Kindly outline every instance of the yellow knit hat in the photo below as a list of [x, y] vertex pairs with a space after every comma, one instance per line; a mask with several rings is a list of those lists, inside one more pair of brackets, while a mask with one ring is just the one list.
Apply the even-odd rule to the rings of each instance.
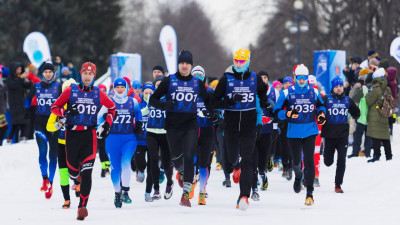
[[361, 69], [359, 72], [359, 76], [361, 76], [368, 75], [370, 72], [368, 68], [363, 68], [365, 69]]
[[246, 61], [250, 58], [250, 54], [251, 52], [249, 50], [245, 49], [241, 49], [237, 50], [234, 54], [233, 59], [240, 60], [246, 60]]
[[218, 84], [219, 81], [217, 80], [215, 80], [211, 82], [209, 86], [211, 87], [209, 88], [215, 89]]
[[72, 78], [68, 79], [70, 80], [65, 81], [62, 85], [62, 91], [64, 91], [68, 86], [69, 88], [71, 84], [76, 84], [76, 81]]

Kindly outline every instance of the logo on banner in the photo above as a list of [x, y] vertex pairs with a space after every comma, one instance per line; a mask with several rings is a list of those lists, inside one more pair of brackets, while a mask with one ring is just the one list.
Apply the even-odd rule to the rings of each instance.
[[171, 39], [168, 39], [167, 44], [167, 51], [169, 56], [172, 56], [173, 52], [172, 46], [172, 42]]
[[393, 56], [400, 64], [400, 37], [396, 37], [398, 38], [395, 38], [392, 42], [390, 46], [390, 55]]

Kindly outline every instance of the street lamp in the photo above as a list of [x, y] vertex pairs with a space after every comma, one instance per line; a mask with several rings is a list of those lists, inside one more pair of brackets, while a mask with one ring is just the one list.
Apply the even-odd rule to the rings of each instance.
[[304, 7], [304, 3], [300, 0], [295, 0], [293, 6], [296, 11], [296, 13], [293, 17], [293, 21], [290, 21], [290, 20], [285, 23], [285, 27], [289, 32], [293, 34], [297, 34], [297, 63], [300, 64], [301, 60], [301, 44], [300, 39], [301, 41], [300, 34], [302, 32], [307, 32], [309, 29], [309, 24], [308, 24], [304, 15], [302, 11]]

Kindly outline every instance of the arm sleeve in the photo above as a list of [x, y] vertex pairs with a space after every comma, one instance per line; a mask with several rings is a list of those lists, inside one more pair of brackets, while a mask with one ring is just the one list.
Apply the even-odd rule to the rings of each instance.
[[267, 92], [269, 87], [263, 81], [261, 77], [257, 75], [257, 94], [260, 100], [258, 101], [260, 102], [264, 105], [265, 104], [268, 102]]
[[56, 121], [57, 123], [57, 119], [58, 117], [53, 113], [52, 112], [47, 122], [46, 129], [46, 130], [50, 132], [54, 132], [57, 131], [57, 130], [55, 126]]
[[354, 102], [351, 98], [350, 100], [350, 103], [349, 112], [352, 117], [356, 120], [360, 117], [360, 112], [359, 108]]
[[320, 93], [317, 89], [314, 88], [314, 90], [316, 94], [316, 108], [317, 114], [321, 113], [322, 111], [325, 115], [326, 114], [325, 101], [322, 100], [322, 97]]
[[69, 100], [71, 92], [71, 87], [66, 88], [64, 91], [56, 101], [57, 102], [54, 102], [51, 108], [51, 112], [57, 116], [65, 117], [64, 116], [64, 110], [65, 112], [64, 106]]
[[106, 120], [105, 120], [111, 127], [115, 113], [116, 107], [115, 109], [115, 104], [104, 92], [100, 91], [100, 104], [104, 106], [108, 109], [107, 114]]
[[135, 98], [134, 101], [134, 106], [135, 120], [138, 121], [142, 121], [142, 116], [141, 109], [137, 100]]
[[208, 111], [213, 112], [214, 110], [214, 105], [212, 103], [212, 95], [208, 93], [204, 83], [205, 82], [201, 81], [199, 83], [199, 94], [200, 96], [203, 100], [206, 107]]
[[147, 100], [143, 99], [143, 102], [144, 100], [147, 104], [146, 107], [142, 108], [141, 111], [142, 116], [148, 115], [149, 113], [148, 105], [149, 103], [149, 99]]
[[369, 107], [373, 105], [377, 102], [378, 98], [377, 91], [376, 89], [373, 89], [371, 92], [367, 93], [365, 97], [366, 101], [366, 102]]
[[151, 97], [150, 96], [149, 104], [156, 108], [164, 110], [163, 109], [163, 105], [161, 101], [160, 102], [160, 98], [168, 93], [168, 90], [170, 82], [170, 77], [165, 77], [161, 82], [159, 86]]
[[256, 96], [256, 105], [257, 119], [257, 123], [255, 124], [260, 125], [264, 124], [262, 122], [262, 110], [260, 106], [260, 101], [258, 96]]
[[286, 110], [283, 108], [287, 105], [287, 101], [285, 91], [287, 90], [283, 91], [280, 94], [276, 104], [275, 103], [275, 107], [273, 111], [274, 113], [274, 117], [279, 119], [280, 120], [286, 120]]

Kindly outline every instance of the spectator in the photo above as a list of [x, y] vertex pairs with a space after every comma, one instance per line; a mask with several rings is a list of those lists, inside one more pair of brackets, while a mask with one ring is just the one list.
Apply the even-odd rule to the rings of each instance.
[[56, 79], [60, 79], [61, 77], [61, 73], [62, 73], [61, 71], [64, 65], [63, 66], [62, 60], [60, 56], [56, 56], [55, 59], [54, 63], [55, 73]]
[[71, 78], [72, 78], [71, 74], [71, 70], [70, 72], [69, 67], [65, 66], [61, 69], [61, 76], [60, 78], [61, 82], [64, 82], [70, 79]]
[[164, 75], [164, 71], [165, 72], [163, 67], [159, 65], [155, 65], [157, 66], [154, 66], [152, 71], [153, 77], [153, 79], [155, 79], [159, 76], [160, 76]]
[[[348, 158], [363, 156], [370, 157], [370, 154], [372, 146], [372, 139], [366, 135], [364, 142], [364, 147], [363, 151], [359, 151], [361, 150], [362, 137], [367, 133], [367, 116], [368, 110], [365, 106], [366, 106], [365, 101], [365, 96], [368, 92], [368, 88], [365, 82], [369, 73], [369, 69], [365, 68], [360, 70], [358, 78], [358, 82], [354, 86], [350, 92], [349, 97], [359, 106], [360, 112], [360, 118], [356, 122], [355, 126], [355, 130], [353, 134], [353, 149], [352, 154], [349, 155]], [[354, 124], [350, 123], [351, 129], [349, 130], [353, 130]], [[361, 100], [364, 101], [360, 104]]]
[[70, 74], [71, 78], [75, 79], [73, 80], [78, 80], [79, 76], [78, 71], [71, 61], [70, 60], [67, 64], [67, 66], [69, 69], [71, 73]]
[[2, 142], [5, 134], [8, 129], [8, 125], [5, 116], [7, 109], [6, 95], [6, 91], [7, 87], [5, 85], [3, 81], [3, 77], [2, 70], [3, 66], [1, 64], [0, 66], [0, 146], [2, 146]]
[[355, 72], [360, 69], [360, 65], [362, 61], [361, 57], [359, 56], [352, 56], [350, 60], [351, 63], [350, 68], [346, 68], [348, 67], [346, 66], [343, 72], [346, 77], [350, 87], [351, 87], [356, 83], [357, 79]]
[[279, 81], [274, 81], [272, 84], [273, 88], [277, 90], [279, 91], [277, 92], [280, 92], [282, 88], [282, 83]]
[[366, 94], [366, 102], [369, 108], [368, 113], [368, 121], [367, 136], [371, 136], [373, 144], [374, 154], [372, 159], [368, 160], [368, 162], [374, 162], [379, 160], [381, 155], [380, 148], [382, 144], [383, 144], [387, 161], [392, 159], [391, 145], [390, 140], [389, 126], [388, 119], [382, 116], [379, 112], [377, 108], [382, 107], [383, 101], [383, 96], [385, 91], [391, 93], [387, 80], [384, 76], [385, 76], [385, 71], [383, 68], [379, 68], [373, 73], [372, 88], [371, 92]]
[[8, 141], [11, 142], [15, 134], [15, 142], [18, 143], [19, 139], [20, 131], [21, 133], [21, 139], [25, 139], [24, 130], [27, 122], [24, 116], [25, 114], [25, 96], [26, 90], [30, 89], [32, 83], [27, 79], [28, 73], [20, 62], [12, 62], [10, 65], [10, 75], [7, 79], [8, 100], [9, 108], [10, 108], [11, 122], [12, 129], [8, 138]]
[[368, 52], [368, 60], [374, 59], [374, 58], [378, 60], [380, 60], [379, 55], [375, 50], [371, 50], [369, 51]]
[[[390, 87], [393, 98], [397, 100], [397, 91], [398, 85], [396, 80], [397, 76], [398, 73], [396, 68], [394, 67], [389, 67], [387, 70], [387, 74], [388, 74], [387, 78], [388, 82], [388, 86]], [[394, 134], [393, 133], [393, 123], [395, 122], [395, 118], [394, 117], [390, 117], [389, 119], [390, 135]]]

